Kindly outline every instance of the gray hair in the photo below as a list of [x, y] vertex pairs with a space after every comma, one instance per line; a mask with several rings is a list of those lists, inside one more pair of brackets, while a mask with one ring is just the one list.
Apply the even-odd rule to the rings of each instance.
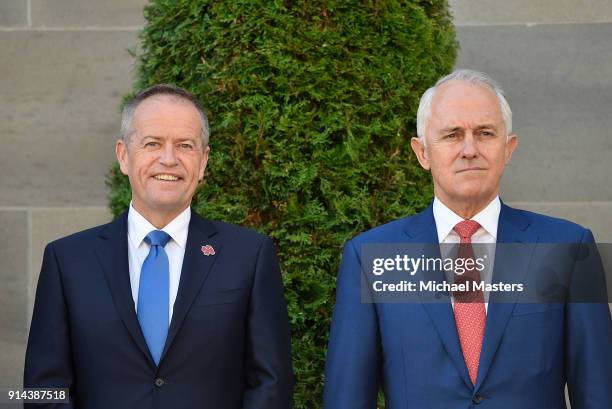
[[127, 147], [132, 131], [131, 127], [134, 114], [138, 106], [146, 99], [156, 96], [168, 96], [191, 103], [197, 110], [200, 116], [201, 122], [203, 147], [208, 146], [210, 133], [208, 119], [202, 105], [194, 95], [185, 89], [173, 85], [165, 84], [158, 84], [141, 91], [127, 101], [122, 110], [121, 130], [120, 130], [122, 138]]
[[457, 70], [438, 80], [435, 85], [428, 89], [421, 97], [417, 113], [417, 135], [425, 144], [425, 134], [427, 123], [431, 114], [431, 109], [433, 98], [436, 92], [441, 85], [450, 81], [464, 81], [483, 86], [488, 88], [495, 92], [499, 101], [501, 113], [506, 127], [507, 135], [512, 134], [512, 112], [508, 103], [504, 95], [504, 92], [497, 82], [496, 82], [485, 73], [467, 69]]

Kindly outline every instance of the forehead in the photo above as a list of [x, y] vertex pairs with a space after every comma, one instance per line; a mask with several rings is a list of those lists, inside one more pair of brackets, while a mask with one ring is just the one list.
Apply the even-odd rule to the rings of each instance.
[[462, 81], [451, 81], [441, 85], [435, 94], [432, 101], [430, 122], [432, 126], [436, 126], [445, 127], [451, 125], [464, 127], [487, 123], [492, 124], [496, 124], [503, 121], [499, 100], [495, 92], [491, 89], [485, 86]]
[[155, 133], [151, 136], [171, 136], [177, 134], [181, 136], [198, 136], [201, 132], [201, 118], [198, 110], [188, 101], [177, 97], [164, 95], [158, 95], [145, 99], [139, 104], [134, 112], [133, 121], [133, 129], [137, 132]]

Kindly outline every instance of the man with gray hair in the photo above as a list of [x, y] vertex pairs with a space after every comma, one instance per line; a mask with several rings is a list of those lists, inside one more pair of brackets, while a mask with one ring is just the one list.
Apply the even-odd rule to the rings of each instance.
[[69, 401], [61, 404], [25, 404], [32, 408], [145, 409], [150, 408], [287, 409], [292, 407], [293, 378], [290, 355], [290, 331], [280, 271], [272, 240], [251, 230], [202, 218], [190, 207], [197, 185], [203, 180], [209, 154], [209, 129], [206, 114], [195, 97], [185, 90], [171, 85], [157, 85], [138, 93], [124, 106], [120, 138], [115, 145], [121, 171], [129, 177], [132, 199], [128, 210], [111, 223], [65, 237], [47, 245], [38, 284], [25, 362], [24, 386], [28, 388], [68, 388]]
[[[432, 173], [435, 197], [432, 204], [419, 214], [392, 222], [358, 235], [346, 244], [337, 282], [337, 295], [327, 356], [324, 407], [328, 409], [376, 409], [379, 386], [383, 389], [387, 408], [452, 409], [482, 407], [500, 409], [566, 409], [564, 390], [567, 384], [572, 409], [603, 409], [612, 407], [612, 326], [607, 303], [519, 302], [513, 297], [503, 298], [504, 302], [495, 302], [481, 289], [483, 284], [500, 284], [498, 273], [507, 271], [514, 280], [531, 267], [527, 260], [510, 258], [505, 243], [568, 243], [587, 247], [595, 241], [589, 230], [570, 222], [512, 208], [502, 203], [499, 197], [500, 179], [519, 141], [512, 131], [512, 113], [501, 88], [486, 74], [469, 70], [458, 70], [441, 79], [423, 94], [417, 114], [417, 137], [412, 139], [411, 146], [421, 166]], [[450, 273], [451, 289], [391, 303], [395, 298], [367, 298], [378, 289], [368, 286], [371, 249], [386, 246], [423, 249], [432, 248], [431, 255], [441, 257], [448, 242], [458, 248], [457, 257], [474, 262], [478, 242], [488, 244], [493, 247], [492, 278], [481, 277], [478, 268], [430, 273], [443, 282]], [[428, 272], [417, 271], [415, 277], [426, 281]], [[575, 263], [566, 263], [560, 267], [571, 272]]]

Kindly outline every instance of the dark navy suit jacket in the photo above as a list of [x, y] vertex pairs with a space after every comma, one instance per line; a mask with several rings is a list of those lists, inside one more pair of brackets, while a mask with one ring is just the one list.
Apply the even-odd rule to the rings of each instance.
[[[129, 279], [127, 233], [127, 212], [111, 223], [57, 240], [47, 245], [38, 285], [26, 356], [24, 387], [70, 387], [71, 403], [67, 405], [32, 405], [33, 408], [126, 409], [168, 408], [177, 409], [286, 409], [291, 407], [293, 379], [290, 357], [290, 339], [288, 319], [279, 267], [271, 240], [251, 230], [224, 223], [208, 221], [192, 212], [179, 287], [165, 348], [158, 368], [149, 353], [136, 316]], [[205, 257], [200, 248], [207, 243], [214, 248], [216, 255]]]
[[[502, 409], [566, 409], [564, 387], [567, 381], [573, 409], [612, 409], [612, 326], [608, 305], [604, 303], [489, 303], [483, 344], [477, 380], [474, 386], [470, 380], [460, 346], [451, 303], [360, 303], [361, 252], [363, 244], [384, 243], [439, 243], [431, 205], [419, 214], [378, 227], [362, 234], [347, 243], [337, 281], [337, 296], [327, 357], [324, 402], [325, 409], [375, 409], [378, 390], [381, 384], [385, 394], [387, 409], [466, 409], [471, 407]], [[591, 232], [575, 224], [502, 205], [499, 219], [497, 243], [588, 243], [594, 241]]]

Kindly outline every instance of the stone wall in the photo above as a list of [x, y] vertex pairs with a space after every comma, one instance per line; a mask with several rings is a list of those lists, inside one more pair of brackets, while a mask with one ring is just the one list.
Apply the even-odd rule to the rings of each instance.
[[106, 205], [105, 175], [114, 158], [114, 143], [118, 136], [120, 119], [119, 108], [121, 97], [131, 90], [134, 61], [129, 52], [137, 46], [137, 34], [144, 21], [142, 12], [145, 0], [1, 0], [0, 6], [0, 160], [3, 176], [0, 181], [0, 311], [0, 388], [21, 386], [25, 345], [37, 279], [45, 244], [51, 240], [84, 228], [108, 221], [110, 217]]

